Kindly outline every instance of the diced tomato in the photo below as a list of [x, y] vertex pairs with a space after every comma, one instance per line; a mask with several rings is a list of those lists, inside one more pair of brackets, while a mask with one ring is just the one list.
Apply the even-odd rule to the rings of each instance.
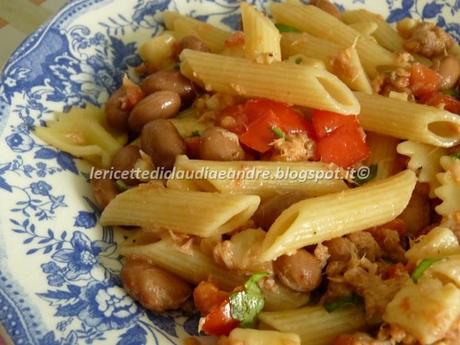
[[243, 105], [232, 106], [226, 109], [220, 114], [221, 118], [224, 116], [232, 116], [235, 120], [234, 125], [226, 128], [240, 135], [240, 141], [248, 147], [263, 154], [270, 149], [270, 145], [277, 137], [272, 128], [277, 128], [286, 134], [297, 133], [306, 133], [310, 138], [314, 138], [314, 132], [309, 121], [301, 114], [285, 104], [267, 99], [252, 99], [247, 101]]
[[228, 300], [225, 300], [221, 305], [214, 309], [205, 317], [201, 319], [200, 323], [202, 331], [208, 335], [212, 335], [219, 336], [227, 335], [235, 328], [237, 328], [240, 322], [232, 318], [231, 313], [231, 306]]
[[460, 114], [460, 101], [454, 97], [447, 95], [444, 94], [440, 92], [436, 92], [431, 94], [430, 94], [423, 98], [422, 101], [425, 104], [437, 107], [441, 105], [443, 105], [445, 110], [449, 111], [453, 113]]
[[187, 155], [190, 158], [199, 158], [200, 156], [200, 152], [199, 154], [200, 149], [201, 137], [197, 136], [195, 137], [191, 137], [187, 138], [184, 140], [186, 145]]
[[211, 282], [203, 281], [194, 289], [193, 295], [195, 307], [200, 311], [202, 315], [206, 315], [210, 313], [214, 309], [218, 307], [229, 297], [229, 293], [221, 290]]
[[411, 69], [410, 82], [410, 87], [413, 92], [415, 96], [420, 97], [437, 92], [440, 88], [442, 79], [440, 75], [435, 71], [424, 65], [419, 63], [414, 63]]
[[250, 124], [246, 132], [240, 135], [240, 142], [249, 147], [259, 152], [263, 153], [269, 150], [271, 146], [269, 145], [276, 139], [276, 135], [272, 128], [279, 127], [279, 118], [272, 112], [268, 112], [261, 116]]
[[317, 150], [320, 157], [321, 161], [328, 163], [334, 163], [342, 167], [347, 168], [369, 157], [370, 151], [365, 141], [365, 134], [361, 127], [354, 125], [345, 125], [340, 127], [330, 134], [318, 140], [317, 145]]
[[356, 116], [342, 115], [328, 111], [314, 110], [312, 116], [312, 122], [313, 128], [318, 138], [322, 138], [325, 136], [330, 134], [337, 129], [345, 125], [354, 125], [358, 126], [359, 124], [358, 120]]

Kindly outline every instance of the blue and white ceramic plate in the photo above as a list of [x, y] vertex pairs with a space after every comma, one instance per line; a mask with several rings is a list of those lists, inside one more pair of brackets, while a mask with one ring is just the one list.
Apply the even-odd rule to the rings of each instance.
[[[232, 27], [239, 25], [238, 0], [77, 0], [70, 3], [52, 20], [27, 39], [12, 56], [0, 77], [0, 322], [14, 344], [66, 345], [77, 344], [181, 344], [179, 338], [196, 334], [198, 315], [175, 313], [163, 315], [147, 313], [129, 298], [119, 285], [118, 273], [120, 269], [116, 236], [111, 229], [97, 225], [99, 215], [89, 191], [86, 174], [79, 172], [79, 162], [66, 154], [46, 145], [31, 134], [31, 129], [52, 116], [53, 112], [90, 103], [101, 105], [120, 83], [123, 72], [140, 62], [136, 53], [139, 43], [162, 30], [158, 22], [160, 12], [168, 8], [223, 26]], [[393, 22], [409, 16], [435, 21], [460, 40], [460, 0], [342, 0], [340, 8], [363, 7], [382, 14]], [[264, 0], [250, 0], [262, 7]]]

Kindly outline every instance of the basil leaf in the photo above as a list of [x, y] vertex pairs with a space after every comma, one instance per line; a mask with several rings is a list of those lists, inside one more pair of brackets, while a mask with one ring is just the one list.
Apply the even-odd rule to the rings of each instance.
[[361, 185], [367, 182], [368, 182], [376, 177], [378, 170], [378, 165], [374, 164], [371, 165], [367, 167], [365, 167], [357, 168], [359, 169], [357, 170], [365, 168], [369, 169], [367, 174], [365, 174], [361, 175], [358, 171], [353, 180], [357, 185]]
[[299, 30], [291, 26], [284, 24], [275, 24], [276, 27], [281, 33], [286, 32], [300, 32]]
[[257, 283], [263, 278], [269, 274], [264, 272], [262, 273], [256, 273], [249, 278], [244, 285], [244, 289], [233, 293], [229, 296], [229, 300], [231, 308], [231, 315], [233, 319], [240, 321], [240, 327], [253, 327], [257, 316], [263, 309], [265, 300], [262, 291]]
[[341, 309], [348, 306], [355, 305], [361, 305], [362, 301], [360, 297], [356, 295], [350, 295], [338, 299], [334, 301], [327, 303], [324, 304], [324, 308], [330, 313], [336, 310]]
[[285, 138], [285, 133], [278, 127], [272, 127], [271, 129], [275, 135], [279, 138]]
[[425, 271], [435, 263], [443, 259], [443, 258], [438, 257], [435, 257], [431, 258], [427, 258], [421, 261], [419, 265], [416, 267], [411, 276], [412, 279], [416, 284]]

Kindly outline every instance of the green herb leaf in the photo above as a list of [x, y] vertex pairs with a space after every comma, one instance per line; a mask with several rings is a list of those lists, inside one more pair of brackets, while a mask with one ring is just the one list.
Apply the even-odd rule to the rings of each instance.
[[455, 153], [454, 153], [450, 155], [451, 157], [455, 158], [460, 159], [460, 151]]
[[271, 129], [275, 135], [279, 138], [285, 138], [285, 134], [279, 127], [275, 127], [275, 126], [271, 128]]
[[353, 180], [353, 182], [357, 184], [357, 185], [361, 185], [367, 182], [368, 182], [376, 177], [378, 170], [378, 165], [374, 164], [371, 165], [367, 167], [365, 167], [357, 168], [360, 169], [364, 169], [366, 168], [370, 170], [364, 172], [368, 172], [368, 174], [361, 174], [358, 172], [355, 176]]
[[191, 137], [197, 137], [201, 136], [201, 132], [199, 130], [195, 130], [191, 133]]
[[302, 59], [301, 57], [297, 57], [295, 60], [295, 64], [301, 64], [303, 60]]
[[324, 304], [324, 308], [330, 313], [336, 310], [341, 309], [348, 306], [355, 305], [361, 305], [362, 301], [360, 297], [356, 295], [349, 295], [351, 296], [346, 296], [338, 299], [334, 301], [327, 303]]
[[276, 27], [281, 33], [286, 32], [300, 32], [299, 30], [291, 26], [284, 24], [275, 24]]
[[443, 259], [443, 258], [438, 257], [435, 257], [431, 258], [427, 258], [421, 261], [419, 265], [416, 267], [411, 276], [412, 279], [416, 284], [425, 271], [435, 263]]
[[257, 316], [263, 309], [265, 300], [262, 291], [258, 285], [258, 282], [269, 274], [264, 272], [262, 273], [257, 273], [251, 276], [246, 282], [243, 290], [232, 293], [229, 298], [231, 309], [231, 315], [233, 319], [240, 321], [240, 327], [252, 327], [254, 324]]

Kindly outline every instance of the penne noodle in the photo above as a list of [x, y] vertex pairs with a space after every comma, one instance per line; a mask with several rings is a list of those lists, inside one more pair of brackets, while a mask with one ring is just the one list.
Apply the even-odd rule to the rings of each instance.
[[361, 59], [363, 66], [371, 78], [377, 76], [377, 66], [382, 65], [395, 65], [395, 58], [393, 54], [379, 45], [371, 39], [362, 35], [357, 31], [342, 22], [338, 19], [322, 10], [314, 6], [308, 5], [297, 5], [282, 3], [273, 3], [271, 7], [273, 17], [277, 22], [289, 25], [318, 37], [328, 40], [337, 44], [344, 48], [348, 48], [355, 45]]
[[181, 38], [190, 35], [195, 35], [205, 43], [206, 43], [212, 52], [221, 52], [225, 46], [225, 40], [232, 34], [229, 32], [212, 25], [190, 17], [182, 15], [176, 12], [170, 11], [165, 11], [163, 14], [163, 19], [167, 28], [178, 33]]
[[363, 9], [358, 10], [346, 11], [342, 13], [341, 20], [347, 24], [356, 24], [366, 22], [364, 23], [372, 22], [376, 24], [377, 28], [372, 34], [380, 45], [389, 50], [394, 52], [398, 52], [403, 51], [403, 40], [395, 29], [389, 24], [379, 15], [373, 13]]
[[315, 244], [354, 232], [359, 231], [391, 221], [401, 213], [407, 205], [409, 201], [416, 182], [416, 176], [412, 171], [406, 170], [387, 179], [369, 183], [359, 187], [342, 192], [327, 195], [301, 201], [291, 206], [280, 215], [270, 228], [264, 240], [261, 257], [262, 261], [274, 260], [281, 255], [289, 253], [306, 246]]
[[354, 92], [361, 105], [361, 112], [359, 116], [360, 122], [364, 129], [378, 133], [391, 136], [402, 139], [406, 139], [442, 147], [451, 147], [460, 143], [460, 117], [452, 113], [430, 106], [408, 102], [377, 95], [370, 95], [359, 92]]
[[[278, 194], [296, 191], [301, 191], [312, 197], [345, 190], [348, 188], [344, 181], [334, 174], [338, 175], [340, 171], [327, 164], [319, 162], [294, 162], [246, 161], [230, 161], [224, 162], [200, 160], [190, 160], [185, 156], [177, 156], [175, 167], [176, 171], [180, 170], [194, 172], [193, 176], [197, 176], [199, 171], [202, 175], [207, 171], [214, 171], [215, 178], [188, 180], [186, 182], [189, 188], [209, 192], [216, 192], [234, 194], [243, 194], [256, 195], [265, 198]], [[168, 188], [174, 188], [184, 186], [184, 184], [175, 180], [168, 180]], [[218, 178], [219, 174], [226, 178]]]
[[[170, 240], [163, 240], [146, 245], [134, 245], [122, 246], [119, 253], [124, 256], [139, 256], [144, 257], [154, 264], [177, 275], [187, 281], [194, 284], [198, 284], [202, 281], [209, 280], [216, 283], [221, 288], [225, 290], [230, 291], [243, 284], [247, 278], [237, 272], [233, 272], [215, 263], [213, 259], [201, 252], [196, 245], [191, 245], [184, 249]], [[266, 299], [265, 310], [278, 310], [288, 308], [297, 308], [306, 304], [309, 299], [309, 294], [296, 292], [278, 285], [268, 288], [262, 287], [263, 292]]]
[[244, 59], [199, 52], [186, 49], [181, 53], [181, 72], [187, 77], [204, 86], [207, 90], [226, 93], [248, 97], [263, 97], [291, 104], [306, 106], [318, 109], [327, 110], [347, 115], [359, 113], [359, 104], [349, 89], [334, 75], [326, 71], [305, 66], [281, 62], [277, 62], [267, 65], [254, 63]]
[[294, 333], [289, 333], [281, 332], [270, 330], [262, 330], [242, 328], [237, 328], [232, 330], [228, 337], [229, 344], [248, 345], [301, 345], [300, 339], [298, 335]]
[[117, 151], [127, 142], [127, 136], [114, 133], [107, 125], [105, 121], [105, 114], [103, 110], [88, 104], [85, 108], [74, 108], [68, 113], [64, 113], [58, 114], [56, 121], [51, 121], [47, 122], [47, 127], [38, 127], [34, 130], [34, 134], [47, 143], [78, 158], [84, 158], [91, 162], [97, 166], [106, 167], [110, 166], [112, 156]]
[[313, 306], [294, 310], [285, 310], [277, 312], [263, 312], [259, 315], [259, 319], [265, 327], [269, 326], [273, 329], [283, 332], [291, 332], [299, 335], [303, 345], [331, 345], [335, 337], [341, 334], [352, 333], [365, 325], [364, 311], [360, 308], [354, 307], [339, 309], [330, 313], [325, 310], [323, 306]]
[[306, 33], [283, 33], [281, 43], [282, 54], [284, 58], [300, 54], [307, 57], [321, 59], [325, 64], [327, 69], [336, 75], [353, 90], [360, 91], [368, 93], [372, 93], [372, 88], [362, 65], [356, 49], [351, 47], [345, 49], [338, 45], [315, 37]]
[[376, 22], [372, 21], [364, 21], [360, 22], [352, 23], [348, 24], [350, 27], [364, 35], [369, 36], [370, 36], [378, 30], [378, 26]]
[[167, 230], [204, 237], [225, 233], [231, 231], [247, 222], [258, 207], [260, 200], [259, 196], [249, 195], [234, 195], [185, 191], [160, 188], [154, 185], [146, 184], [128, 190], [120, 194], [104, 209], [100, 220], [102, 225], [114, 225], [137, 226], [145, 228], [152, 231]]
[[399, 139], [392, 137], [371, 132], [368, 132], [366, 136], [366, 142], [369, 147], [371, 153], [370, 157], [366, 160], [365, 164], [369, 166], [374, 165], [377, 167], [377, 172], [375, 178], [378, 180], [387, 178], [395, 174], [397, 166], [396, 160], [398, 155], [396, 149], [400, 141]]
[[280, 37], [280, 33], [271, 20], [253, 6], [243, 2], [240, 5], [242, 20], [244, 31], [244, 49], [246, 58], [252, 61], [260, 63], [270, 63], [274, 61], [281, 61]]

